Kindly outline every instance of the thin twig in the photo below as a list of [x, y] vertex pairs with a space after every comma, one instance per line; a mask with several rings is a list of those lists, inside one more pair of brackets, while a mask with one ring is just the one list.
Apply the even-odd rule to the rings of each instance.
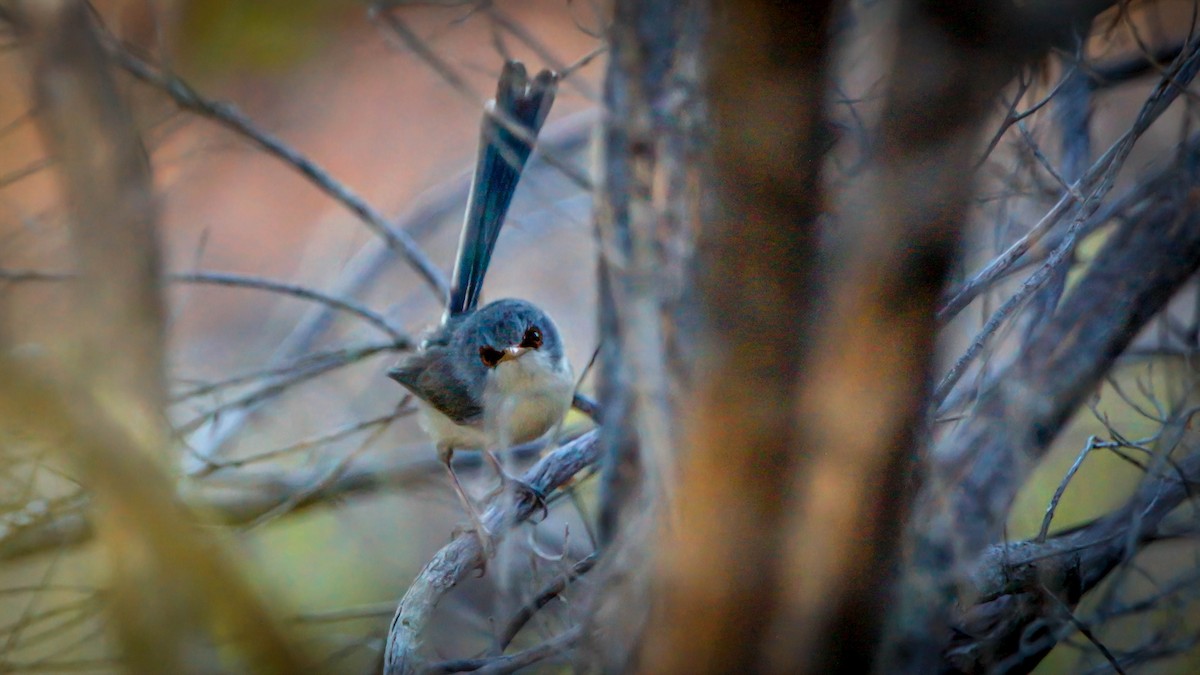
[[425, 669], [425, 673], [447, 673], [470, 672], [494, 674], [510, 673], [538, 662], [560, 654], [572, 648], [582, 638], [582, 626], [575, 626], [555, 637], [531, 648], [513, 654], [472, 659], [464, 659], [448, 661], [432, 664]]
[[502, 652], [512, 641], [538, 610], [560, 595], [571, 583], [593, 568], [599, 555], [593, 552], [573, 565], [564, 573], [556, 578], [541, 590], [536, 596], [517, 611], [505, 627], [497, 642], [498, 649]]
[[1197, 64], [1197, 44], [1188, 45], [1190, 55], [1185, 59], [1178, 60], [1172, 70], [1172, 77], [1161, 80], [1153, 95], [1147, 100], [1131, 128], [1117, 140], [1103, 156], [1096, 161], [1085, 175], [1072, 184], [1072, 189], [1066, 191], [1050, 211], [1030, 230], [968, 281], [950, 293], [950, 298], [939, 310], [937, 316], [939, 323], [945, 325], [987, 288], [1068, 214], [1079, 203], [1074, 195], [1089, 193], [1089, 201], [1093, 204], [1103, 198], [1110, 188], [1117, 172], [1122, 166], [1137, 139], [1165, 110], [1182, 90], [1180, 85], [1186, 85], [1194, 77]]
[[408, 261], [443, 302], [448, 295], [448, 284], [443, 272], [437, 268], [408, 233], [392, 226], [384, 216], [348, 187], [338, 181], [322, 167], [275, 136], [261, 129], [230, 103], [206, 98], [181, 79], [156, 67], [136, 56], [105, 29], [103, 34], [106, 52], [118, 65], [138, 79], [166, 93], [177, 105], [213, 120], [253, 142], [262, 149], [304, 175], [317, 187], [356, 215], [395, 251]]
[[[561, 79], [566, 79], [568, 75], [606, 49], [606, 45], [599, 46], [577, 63], [569, 65], [564, 63], [531, 31], [524, 25], [517, 21], [490, 2], [483, 8], [492, 21], [515, 37], [527, 46], [550, 68], [559, 73]], [[570, 78], [569, 82], [580, 94], [590, 101], [597, 101], [598, 97], [595, 91], [588, 83], [577, 78]]]
[[[308, 287], [258, 277], [220, 272], [192, 272], [188, 273], [170, 273], [163, 275], [167, 281], [183, 283], [201, 284], [254, 289], [273, 292], [323, 304], [330, 307], [356, 316], [378, 328], [392, 338], [397, 349], [409, 349], [414, 345], [411, 337], [393, 326], [383, 317], [375, 312], [348, 299], [336, 297]], [[0, 269], [0, 280], [14, 282], [59, 282], [77, 278], [73, 273], [38, 270]]]
[[[444, 79], [457, 92], [466, 100], [475, 105], [479, 106], [479, 97], [451, 65], [439, 56], [422, 40], [384, 3], [377, 3], [371, 6], [370, 15], [371, 19], [386, 26], [395, 37]], [[558, 170], [569, 180], [584, 191], [593, 192], [594, 186], [589, 177], [554, 154], [543, 149], [542, 154], [544, 162]], [[509, 132], [522, 141], [534, 146], [537, 139], [526, 129], [516, 121], [494, 109], [487, 109], [486, 113]]]
[[1041, 585], [1042, 590], [1047, 598], [1060, 609], [1070, 622], [1091, 644], [1097, 648], [1118, 675], [1125, 675], [1125, 671], [1111, 652], [1095, 635], [1089, 626], [1077, 617], [1071, 609], [1055, 594]]
[[1067, 487], [1081, 466], [1088, 454], [1095, 448], [1095, 444], [1098, 439], [1094, 435], [1089, 437], [1083, 448], [1055, 491], [1046, 510], [1039, 532], [1034, 541], [1041, 543], [1045, 541], [1052, 521], [1059, 503]]
[[248, 524], [247, 529], [254, 529], [291, 511], [303, 504], [317, 494], [327, 489], [343, 476], [353, 462], [372, 446], [375, 442], [388, 427], [390, 421], [380, 425], [352, 451], [347, 453], [342, 457], [326, 472], [310, 485], [292, 495]]
[[[484, 562], [483, 551], [478, 537], [472, 532], [463, 532], [437, 553], [420, 573], [406, 592], [397, 609], [390, 626], [384, 656], [386, 675], [414, 673], [421, 666], [421, 659], [417, 653], [425, 629], [441, 599], [456, 585]], [[581, 470], [597, 461], [599, 454], [596, 429], [548, 454], [521, 477], [523, 481], [544, 495], [571, 479]], [[531, 499], [523, 498], [518, 501], [507, 499], [494, 499], [481, 519], [493, 538], [502, 538], [508, 530], [541, 510]]]
[[357, 316], [383, 331], [394, 340], [397, 349], [409, 349], [414, 345], [411, 337], [393, 326], [382, 316], [359, 304], [347, 299], [335, 297], [307, 287], [260, 278], [228, 273], [206, 272], [194, 272], [192, 273], [174, 273], [166, 275], [167, 280], [191, 283], [197, 283], [264, 290], [322, 303], [334, 308]]
[[[178, 426], [177, 430], [182, 433], [194, 432], [211, 419], [224, 414], [228, 411], [251, 407], [266, 399], [274, 396], [292, 386], [312, 379], [327, 372], [353, 364], [380, 353], [391, 351], [393, 346], [389, 343], [344, 348], [330, 353], [327, 357], [302, 364], [296, 368], [268, 381], [262, 386], [231, 401], [222, 404]], [[201, 461], [208, 463], [209, 459], [201, 455]]]
[[[1012, 296], [994, 313], [972, 341], [966, 352], [958, 359], [938, 384], [931, 399], [935, 410], [942, 403], [969, 366], [1000, 327], [1036, 291], [1042, 287], [1073, 250], [1081, 228], [1113, 185], [1117, 174], [1140, 136], [1169, 106], [1200, 70], [1200, 40], [1189, 43], [1188, 57], [1178, 59], [1171, 71], [1172, 77], [1163, 79], [1141, 109], [1133, 124], [1075, 185], [1077, 193], [1082, 193], [1078, 186], [1088, 186], [1088, 199], [1080, 204], [1064, 238], [1040, 268], [1024, 282], [1018, 292]], [[938, 314], [939, 321], [946, 321], [970, 301], [964, 288]], [[1051, 213], [1065, 209], [1076, 200], [1068, 193], [1062, 197]], [[1194, 137], [1188, 145], [1194, 147], [1200, 137]], [[1002, 258], [1010, 259], [1011, 246]], [[1049, 213], [1043, 222], [1051, 218]]]
[[276, 449], [245, 457], [209, 463], [207, 470], [196, 473], [195, 477], [199, 478], [221, 469], [239, 468], [253, 463], [257, 463], [327, 444], [371, 428], [389, 423], [402, 416], [415, 412], [415, 407], [401, 407], [396, 410], [375, 418], [352, 423], [330, 432]]
[[1041, 267], [1023, 282], [1019, 290], [1004, 302], [992, 315], [972, 340], [966, 351], [961, 355], [938, 383], [931, 396], [931, 409], [938, 409], [971, 364], [1006, 320], [1013, 316], [1024, 303], [1051, 278], [1054, 271], [1068, 260], [1068, 256], [1073, 252], [1077, 233], [1084, 221], [1077, 220], [1068, 231], [1067, 235], [1054, 250]]

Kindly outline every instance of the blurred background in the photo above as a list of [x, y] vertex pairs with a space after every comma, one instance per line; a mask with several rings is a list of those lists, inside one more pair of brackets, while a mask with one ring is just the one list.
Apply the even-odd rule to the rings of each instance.
[[[402, 390], [383, 375], [401, 352], [397, 338], [354, 312], [334, 308], [305, 289], [364, 307], [415, 343], [442, 315], [439, 296], [350, 209], [251, 138], [276, 138], [412, 236], [435, 266], [450, 273], [485, 103], [506, 58], [568, 72], [520, 189], [485, 287], [488, 299], [513, 296], [532, 300], [556, 318], [584, 393], [593, 391], [587, 367], [598, 347], [595, 244], [591, 191], [571, 175], [594, 176], [610, 6], [602, 0], [400, 3], [383, 13], [401, 20], [404, 32], [352, 0], [112, 0], [92, 2], [100, 21], [132, 54], [226, 108], [186, 111], [165, 87], [121, 72], [116, 85], [129, 100], [152, 164], [167, 285], [168, 416], [175, 443], [164, 463], [187, 500], [231, 549], [281, 620], [331, 672], [371, 672], [396, 603], [422, 566], [466, 521]], [[107, 564], [91, 536], [87, 498], [66, 462], [52, 452], [7, 436], [0, 450], [0, 670], [17, 672], [109, 672], [118, 670], [103, 618]], [[39, 128], [30, 70], [15, 34], [0, 35], [0, 334], [16, 358], [41, 358], [76, 327], [61, 275], [71, 271], [63, 191]], [[491, 646], [497, 617], [509, 616], [540, 587], [594, 550], [594, 485], [584, 476], [543, 520], [510, 536], [485, 576], [456, 588], [437, 612], [428, 652], [446, 658], [473, 654]], [[1193, 375], [1147, 331], [1144, 358], [1124, 361], [1087, 409], [1080, 411], [1024, 490], [1008, 524], [1012, 539], [1036, 536], [1050, 497], [1092, 436], [1149, 437], [1162, 425], [1151, 413], [1159, 401], [1190, 399]], [[982, 165], [959, 275], [964, 277], [1001, 252], [1055, 203], [1061, 187], [1046, 174], [1028, 139], [1057, 143], [1053, 117], [1037, 114], [1006, 132]], [[829, 112], [839, 128], [827, 182], [853, 181], [879, 104], [888, 39], [883, 18], [865, 13], [839, 47], [837, 77], [844, 94]], [[1196, 4], [1183, 0], [1139, 4], [1107, 30], [1096, 28], [1082, 51], [1095, 63], [1118, 62], [1147, 45], [1170, 45], [1187, 35]], [[1144, 476], [1143, 469], [1112, 453], [1090, 453], [1057, 508], [1053, 531], [1086, 522], [1125, 502]], [[1168, 157], [1191, 127], [1193, 98], [1186, 97], [1145, 134], [1117, 178], [1117, 192], [1128, 189]], [[1090, 105], [1094, 147], [1105, 148], [1127, 128], [1158, 78], [1148, 77], [1097, 91]], [[995, 309], [1023, 280], [998, 284], [941, 331], [939, 373], [949, 368]], [[1182, 540], [1138, 557], [1145, 591], [1194, 563], [1195, 545]], [[575, 622], [571, 590], [535, 618], [516, 644], [538, 643]], [[1017, 323], [1000, 335], [964, 377], [979, 382], [1006, 365], [1026, 334]], [[1030, 73], [1016, 98], [1026, 107], [1053, 91], [1065, 67], [1053, 58]], [[1146, 621], [1198, 629], [1191, 589]], [[1074, 672], [1086, 661], [1069, 642], [1041, 665], [1042, 672]], [[494, 486], [491, 473], [466, 456], [459, 471], [480, 497]], [[1158, 672], [1197, 672], [1195, 650], [1165, 661]], [[1081, 267], [1109, 232], [1101, 226], [1077, 249]], [[1012, 100], [1000, 100], [981, 148], [1001, 126]], [[573, 412], [561, 435], [573, 438], [591, 424]], [[953, 424], [959, 412], [952, 396], [940, 424]], [[1196, 303], [1191, 291], [1176, 301], [1178, 313]]]
[[[182, 281], [167, 287], [170, 417], [179, 441], [176, 470], [203, 477], [180, 479], [202, 510], [213, 505], [216, 519], [236, 521], [231, 534], [254, 577], [341, 672], [361, 672], [374, 660], [396, 602], [421, 566], [466, 520], [400, 389], [383, 374], [399, 356], [387, 334], [362, 319], [283, 292]], [[532, 70], [574, 65], [543, 132], [543, 143], [560, 161], [587, 175], [604, 58], [580, 64], [600, 47], [608, 10], [598, 2], [422, 3], [396, 11], [415, 35], [462, 78], [455, 87], [384, 25], [370, 20], [365, 4], [348, 0], [93, 2], [111, 32], [206, 96], [235, 105], [256, 128], [281, 139], [412, 235], [434, 264], [450, 274], [484, 109], [505, 58], [521, 59]], [[441, 300], [350, 211], [319, 190], [294, 168], [206, 117], [182, 110], [162, 91], [123, 75], [117, 83], [130, 100], [154, 167], [166, 272], [223, 272], [351, 298], [415, 339], [441, 319]], [[8, 525], [0, 525], [0, 624], [6, 670], [54, 672], [113, 668], [99, 623], [101, 571], [90, 542], [59, 546], [19, 535], [43, 521], [27, 510], [33, 495], [48, 513], [69, 509], [80, 493], [58, 458], [5, 448], [1, 493]], [[595, 348], [595, 267], [590, 194], [535, 157], [520, 188], [488, 278], [485, 300], [521, 296], [542, 305], [559, 324], [577, 375], [583, 373]], [[37, 127], [28, 64], [12, 37], [0, 51], [0, 259], [7, 270], [70, 271], [60, 189]], [[47, 336], [72, 329], [62, 283], [3, 281], [4, 332], [18, 354], [45, 351]], [[522, 599], [505, 593], [504, 564], [494, 564], [486, 578], [468, 583], [441, 614], [449, 627], [438, 633], [452, 655], [487, 644], [484, 617]], [[567, 508], [528, 534], [563, 562], [541, 562], [548, 575], [591, 551], [587, 530]], [[478, 496], [495, 486], [491, 474], [466, 465], [461, 474]], [[457, 606], [487, 609], [464, 623]], [[313, 506], [302, 495], [336, 485]], [[510, 538], [517, 552], [529, 548], [525, 535]], [[572, 416], [567, 434], [587, 424]]]

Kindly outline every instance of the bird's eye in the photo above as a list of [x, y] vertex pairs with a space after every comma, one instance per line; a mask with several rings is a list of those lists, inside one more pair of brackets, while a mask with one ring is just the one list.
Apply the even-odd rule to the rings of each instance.
[[519, 347], [537, 349], [541, 347], [543, 343], [543, 335], [539, 328], [532, 326], [527, 329]]
[[504, 352], [487, 345], [480, 347], [479, 352], [480, 357], [484, 365], [490, 368], [496, 367], [500, 361], [504, 353]]

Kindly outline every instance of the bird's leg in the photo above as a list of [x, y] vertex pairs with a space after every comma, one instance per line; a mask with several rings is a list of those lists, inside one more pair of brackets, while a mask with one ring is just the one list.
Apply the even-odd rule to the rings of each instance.
[[505, 492], [510, 484], [518, 491], [523, 493], [529, 497], [534, 506], [542, 511], [544, 520], [548, 515], [548, 509], [546, 497], [542, 492], [525, 481], [509, 474], [505, 471], [499, 459], [492, 449], [484, 449], [484, 455], [497, 474], [500, 480], [499, 488], [490, 495], [489, 499], [497, 494], [501, 494]]
[[483, 555], [483, 561], [481, 565], [481, 575], [486, 572], [487, 561], [495, 555], [495, 549], [491, 534], [483, 523], [480, 515], [461, 484], [452, 466], [453, 448], [439, 448], [439, 454], [449, 473], [456, 493], [464, 509], [470, 518], [473, 529], [480, 543]]

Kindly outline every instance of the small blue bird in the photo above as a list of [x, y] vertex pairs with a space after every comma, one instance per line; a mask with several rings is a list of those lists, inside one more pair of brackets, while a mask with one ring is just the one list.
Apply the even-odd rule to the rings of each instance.
[[545, 312], [523, 299], [500, 299], [477, 310], [484, 278], [498, 237], [533, 142], [551, 108], [557, 85], [557, 74], [544, 70], [530, 82], [523, 64], [509, 60], [502, 71], [495, 100], [484, 117], [481, 142], [456, 261], [449, 302], [440, 326], [425, 339], [419, 348], [387, 372], [417, 398], [422, 425], [435, 442], [459, 496], [486, 551], [490, 555], [489, 535], [451, 466], [454, 450], [481, 449], [504, 483], [513, 484], [540, 501], [544, 496], [505, 473], [493, 451], [536, 439], [559, 425], [571, 405], [575, 384], [557, 326]]

